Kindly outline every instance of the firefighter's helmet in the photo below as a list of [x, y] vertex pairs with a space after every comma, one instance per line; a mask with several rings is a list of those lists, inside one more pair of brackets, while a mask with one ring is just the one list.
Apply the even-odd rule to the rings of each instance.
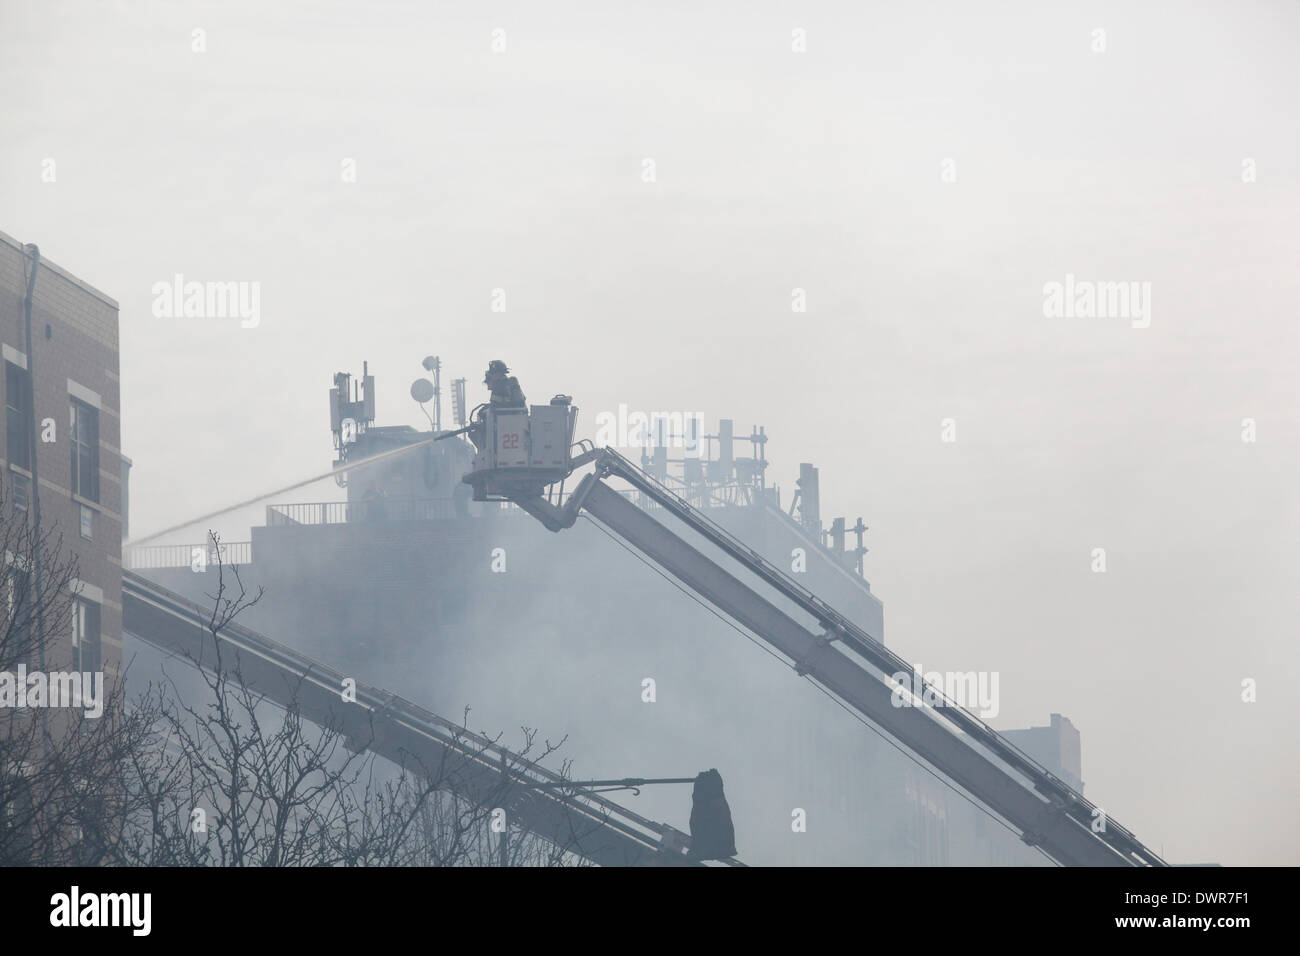
[[485, 384], [496, 374], [504, 375], [509, 374], [509, 370], [504, 361], [500, 360], [493, 360], [489, 363], [484, 380]]

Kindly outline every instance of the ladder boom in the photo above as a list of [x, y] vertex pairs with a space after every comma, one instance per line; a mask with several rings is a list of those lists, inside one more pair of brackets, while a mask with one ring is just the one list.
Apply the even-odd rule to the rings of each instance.
[[[511, 450], [486, 449], [465, 481], [475, 484], [476, 498], [495, 497], [511, 500], [556, 533], [572, 526], [583, 510], [724, 613], [785, 655], [799, 673], [812, 676], [836, 697], [881, 728], [984, 803], [1055, 860], [1066, 865], [1165, 865], [1163, 860], [1102, 811], [967, 710], [945, 701], [943, 706], [896, 706], [891, 675], [912, 674], [914, 668], [851, 620], [613, 449], [595, 450], [585, 441], [543, 468], [519, 467]], [[608, 477], [620, 478], [757, 578], [759, 583], [812, 617], [823, 631], [814, 631], [633, 502], [604, 483]], [[593, 460], [596, 470], [585, 476], [562, 507], [543, 497], [543, 490]], [[570, 442], [575, 408], [567, 412]]]

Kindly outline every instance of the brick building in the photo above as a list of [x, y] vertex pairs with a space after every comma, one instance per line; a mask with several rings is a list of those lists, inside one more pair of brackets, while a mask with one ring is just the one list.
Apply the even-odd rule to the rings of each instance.
[[[7, 412], [0, 421], [0, 465], [3, 469], [5, 518], [32, 520], [38, 506], [42, 529], [62, 533], [62, 547], [77, 556], [79, 571], [73, 586], [76, 596], [72, 625], [64, 643], [58, 639], [44, 649], [48, 660], [83, 671], [104, 671], [105, 687], [115, 683], [121, 669], [121, 556], [124, 468], [120, 453], [119, 335], [118, 303], [4, 233], [0, 233], [0, 345]], [[35, 272], [28, 329], [27, 296], [33, 264]]]

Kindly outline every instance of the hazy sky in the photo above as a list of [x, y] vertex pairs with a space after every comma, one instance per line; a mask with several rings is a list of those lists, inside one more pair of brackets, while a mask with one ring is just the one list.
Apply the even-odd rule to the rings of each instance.
[[[405, 391], [427, 353], [470, 380], [472, 405], [488, 358], [506, 358], [532, 400], [574, 394], [589, 435], [600, 410], [692, 411], [768, 427], [774, 480], [789, 494], [801, 460], [821, 467], [824, 517], [862, 515], [869, 525], [868, 577], [884, 603], [888, 643], [927, 668], [999, 670], [1002, 728], [1044, 723], [1057, 710], [1081, 729], [1087, 795], [1174, 862], [1300, 863], [1297, 737], [1300, 419], [1296, 397], [1300, 103], [1300, 16], [1294, 3], [609, 3], [0, 3], [0, 228], [121, 302], [123, 451], [133, 459], [131, 528], [137, 536], [329, 467], [327, 395], [333, 372], [372, 364], [382, 424], [425, 422]], [[152, 286], [179, 273], [192, 280], [259, 282], [261, 320], [155, 318]], [[1149, 282], [1149, 320], [1045, 317], [1044, 283]], [[1258, 702], [1241, 702], [1245, 678], [1258, 680]], [[1106, 549], [1106, 573], [1093, 573], [1093, 548]], [[806, 290], [806, 312], [792, 312], [792, 290]]]

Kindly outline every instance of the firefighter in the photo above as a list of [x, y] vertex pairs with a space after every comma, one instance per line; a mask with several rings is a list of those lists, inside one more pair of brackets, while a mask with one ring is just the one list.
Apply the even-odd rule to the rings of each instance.
[[689, 858], [699, 860], [722, 860], [736, 855], [734, 828], [729, 807], [725, 799], [722, 777], [715, 768], [699, 774], [694, 783], [690, 818], [691, 844]]
[[[489, 364], [484, 380], [490, 391], [490, 407], [495, 410], [514, 408], [526, 408], [526, 399], [517, 378], [509, 375], [509, 369], [502, 360], [492, 360]], [[470, 439], [478, 450], [483, 450], [486, 441], [484, 408], [480, 408], [469, 434]]]
[[491, 391], [491, 404], [494, 409], [513, 408], [526, 408], [526, 400], [517, 378], [509, 375], [509, 369], [502, 360], [493, 360], [489, 364], [484, 381]]

